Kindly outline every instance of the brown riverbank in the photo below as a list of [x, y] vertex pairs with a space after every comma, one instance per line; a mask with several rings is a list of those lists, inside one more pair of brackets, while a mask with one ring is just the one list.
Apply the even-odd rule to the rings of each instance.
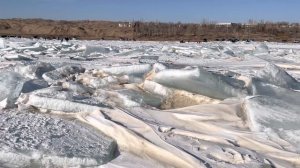
[[300, 28], [299, 24], [278, 23], [237, 24], [233, 23], [229, 25], [205, 24], [160, 23], [158, 22], [122, 22], [100, 21], [59, 21], [39, 19], [0, 19], [0, 36], [4, 37], [9, 36], [36, 38], [72, 38], [92, 40], [92, 39], [97, 40], [101, 39], [110, 40], [136, 40], [171, 41], [204, 41], [243, 40], [267, 41], [288, 42], [296, 42], [300, 40]]

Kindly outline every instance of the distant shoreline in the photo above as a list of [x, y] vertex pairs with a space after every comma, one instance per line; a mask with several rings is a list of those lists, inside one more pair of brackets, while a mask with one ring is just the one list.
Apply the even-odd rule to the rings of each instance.
[[83, 40], [122, 40], [127, 41], [134, 40], [141, 41], [174, 41], [189, 42], [224, 41], [261, 41], [284, 42], [293, 42], [298, 43], [300, 40], [300, 28], [299, 24], [290, 24], [285, 22], [271, 23], [239, 24], [241, 23], [224, 23], [220, 24], [210, 23], [195, 24], [181, 23], [142, 22], [127, 22], [105, 21], [91, 21], [87, 20], [75, 21], [53, 20], [36, 19], [0, 19], [0, 37], [18, 37], [35, 38], [58, 39], [71, 39], [73, 38]]

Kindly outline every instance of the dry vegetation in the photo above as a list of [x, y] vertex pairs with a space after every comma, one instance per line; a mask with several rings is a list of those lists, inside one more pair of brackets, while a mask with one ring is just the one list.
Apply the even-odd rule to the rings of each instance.
[[218, 24], [204, 22], [200, 24], [165, 23], [155, 22], [131, 22], [133, 23], [123, 22], [95, 21], [59, 21], [36, 19], [4, 19], [0, 21], [0, 35], [3, 36], [38, 37], [51, 38], [61, 38], [65, 37], [83, 39], [111, 39], [134, 40], [175, 40], [194, 41], [231, 40], [235, 39], [242, 40], [269, 41], [291, 42], [300, 41], [300, 24], [292, 24], [285, 22], [274, 23], [268, 22], [245, 24], [217, 25]]
[[157, 39], [177, 40], [196, 41], [201, 41], [206, 40], [210, 41], [215, 40], [232, 40], [236, 39], [241, 40], [271, 41], [279, 41], [283, 42], [290, 41], [288, 42], [297, 41], [300, 39], [300, 24], [290, 24], [285, 22], [277, 23], [266, 23], [240, 24], [223, 25], [219, 25], [212, 23], [195, 24], [167, 23], [158, 23], [152, 22], [148, 23], [136, 22], [134, 30], [134, 34], [136, 38], [140, 39], [149, 39], [153, 40]]
[[83, 39], [100, 39], [104, 38], [108, 39], [131, 38], [132, 36], [132, 29], [128, 27], [124, 27], [120, 28], [116, 22], [102, 21], [59, 21], [36, 19], [11, 19], [7, 20], [0, 20], [0, 36], [10, 36], [33, 37], [56, 38], [61, 37], [65, 37]]

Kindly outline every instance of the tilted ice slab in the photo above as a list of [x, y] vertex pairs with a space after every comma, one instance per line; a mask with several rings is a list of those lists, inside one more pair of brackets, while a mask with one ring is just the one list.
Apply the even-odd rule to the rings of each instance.
[[222, 51], [222, 53], [228, 56], [230, 56], [235, 57], [236, 55], [234, 51], [229, 47], [225, 47]]
[[244, 108], [246, 112], [249, 124], [251, 130], [255, 132], [261, 132], [265, 133], [268, 137], [267, 138], [281, 145], [285, 149], [294, 152], [300, 152], [300, 121], [299, 123], [300, 117], [300, 111], [299, 113], [300, 105], [292, 104], [288, 102], [283, 99], [277, 99], [267, 96], [255, 96], [246, 98], [244, 104]]
[[145, 80], [141, 85], [141, 86], [144, 90], [153, 94], [161, 96], [162, 101], [161, 106], [162, 109], [167, 109], [178, 108], [195, 105], [202, 104], [215, 104], [220, 102], [219, 100], [213, 99], [205, 96], [192, 93], [182, 90], [175, 89], [166, 87], [153, 81], [147, 80]]
[[52, 83], [58, 80], [61, 80], [66, 78], [73, 74], [80, 73], [84, 72], [85, 70], [85, 69], [79, 66], [65, 66], [57, 69], [43, 74], [42, 76], [47, 82]]
[[267, 63], [265, 67], [261, 70], [256, 73], [256, 76], [261, 80], [265, 82], [273, 84], [281, 87], [294, 89], [296, 90], [300, 90], [300, 83], [290, 75], [284, 70], [281, 68], [271, 63]]
[[[87, 112], [96, 111], [101, 109], [101, 107], [89, 105], [81, 103], [71, 101], [67, 100], [58, 99], [45, 97], [34, 95], [30, 95], [27, 97], [20, 97], [22, 98], [18, 100], [18, 104], [29, 106], [31, 106], [39, 109], [43, 112], [53, 111], [56, 112], [70, 113]], [[27, 99], [28, 101], [23, 100], [23, 99]]]
[[15, 54], [7, 54], [3, 56], [3, 58], [9, 61], [31, 61], [34, 60], [30, 57], [25, 55]]
[[62, 84], [63, 88], [65, 88], [75, 93], [75, 94], [82, 95], [87, 95], [91, 94], [94, 90], [91, 88], [83, 85], [77, 82], [71, 81], [69, 82], [65, 82]]
[[188, 56], [192, 56], [198, 54], [198, 52], [193, 50], [191, 47], [185, 47], [173, 46], [167, 47], [165, 46], [161, 48], [162, 52], [176, 53], [177, 54]]
[[255, 49], [254, 53], [258, 55], [263, 54], [268, 54], [269, 52], [269, 48], [267, 44], [266, 43], [263, 43], [259, 44], [259, 45], [255, 47]]
[[17, 50], [21, 50], [21, 51], [25, 50], [36, 51], [43, 51], [47, 49], [44, 47], [39, 43], [35, 43], [33, 46], [19, 47], [18, 46]]
[[44, 80], [40, 79], [34, 79], [26, 81], [23, 85], [22, 92], [23, 93], [27, 93], [40, 89], [46, 88], [48, 87], [48, 83]]
[[142, 80], [141, 77], [130, 76], [126, 75], [114, 76], [116, 75], [110, 75], [106, 73], [101, 70], [94, 70], [94, 71], [90, 73], [88, 72], [81, 74], [76, 77], [76, 81], [86, 86], [92, 87], [92, 88], [96, 89], [110, 87], [115, 85], [119, 85], [127, 83], [131, 83], [136, 81], [140, 81]]
[[30, 107], [34, 107], [44, 112], [50, 111], [68, 113], [89, 112], [97, 111], [103, 109], [101, 108], [105, 106], [102, 103], [89, 100], [82, 98], [84, 99], [76, 99], [73, 95], [73, 94], [67, 91], [63, 91], [61, 87], [52, 87], [54, 88], [49, 87], [51, 88], [42, 89], [31, 93], [23, 94], [19, 97], [17, 101], [19, 108]]
[[192, 70], [164, 70], [157, 73], [154, 77], [154, 81], [160, 84], [170, 87], [195, 93], [217, 99], [225, 99], [231, 97], [243, 96], [244, 94], [242, 88], [237, 87], [239, 82], [237, 80], [227, 77], [219, 75], [212, 73], [200, 68], [197, 68]]
[[150, 64], [139, 64], [141, 65], [137, 65], [121, 66], [111, 67], [103, 68], [102, 70], [107, 73], [115, 75], [128, 75], [139, 76], [144, 74], [150, 71], [151, 71], [152, 67]]
[[113, 104], [115, 106], [128, 107], [147, 106], [147, 105], [151, 107], [158, 107], [160, 106], [162, 102], [162, 98], [160, 96], [147, 92], [141, 91], [143, 90], [125, 89], [119, 89], [121, 90], [111, 91], [104, 91], [106, 90], [99, 91], [95, 94], [101, 99], [105, 102], [109, 102]]
[[275, 99], [279, 99], [288, 102], [292, 104], [299, 105], [300, 103], [300, 92], [295, 91], [290, 89], [284, 88], [267, 83], [261, 81], [256, 79], [252, 79], [251, 86], [253, 96], [254, 95], [262, 95], [269, 96]]
[[200, 50], [201, 55], [205, 58], [209, 58], [217, 56], [220, 56], [221, 55], [221, 51], [220, 51], [219, 47], [211, 47], [209, 48], [205, 47]]
[[159, 84], [153, 81], [147, 80], [146, 79], [142, 85], [143, 89], [146, 91], [159, 95], [163, 97], [167, 97], [172, 94], [172, 89]]
[[5, 41], [3, 38], [0, 38], [0, 49], [6, 48]]
[[14, 104], [19, 96], [22, 90], [24, 84], [26, 80], [19, 74], [14, 72], [10, 72], [6, 71], [8, 72], [1, 72], [0, 75], [0, 93], [1, 91], [0, 100], [0, 107], [3, 108], [8, 108], [16, 106]]
[[15, 67], [15, 71], [19, 73], [25, 77], [27, 77], [33, 79], [37, 78], [41, 79], [43, 74], [50, 71], [55, 70], [55, 68], [50, 64], [48, 63], [38, 62], [33, 64], [27, 65], [18, 65]]
[[28, 112], [2, 111], [0, 114], [0, 126], [0, 165], [6, 167], [63, 167], [98, 166], [107, 162], [113, 159], [117, 144], [110, 138], [102, 134], [96, 130], [85, 126], [79, 122], [61, 119], [45, 115], [35, 114]]
[[15, 72], [9, 71], [5, 71], [0, 73], [0, 89], [1, 93], [0, 100], [0, 104], [1, 108], [8, 108], [15, 107], [15, 103], [21, 93], [26, 93], [41, 89], [46, 88], [48, 87], [48, 83], [44, 80], [40, 79], [31, 79], [25, 78], [20, 74]]
[[[57, 49], [59, 54], [70, 54], [75, 53], [82, 52], [81, 48], [78, 48], [78, 46], [71, 43], [65, 42], [63, 42], [59, 45], [54, 47], [53, 49]], [[49, 49], [48, 50], [49, 52]]]
[[82, 55], [84, 56], [88, 56], [100, 54], [107, 54], [113, 51], [116, 52], [118, 51], [112, 49], [108, 47], [97, 46], [93, 46], [87, 45], [89, 46], [86, 46], [84, 51]]

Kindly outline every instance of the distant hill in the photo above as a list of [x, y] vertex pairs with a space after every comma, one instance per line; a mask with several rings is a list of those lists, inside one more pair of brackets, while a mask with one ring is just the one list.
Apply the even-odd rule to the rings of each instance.
[[299, 24], [291, 24], [283, 22], [279, 23], [256, 23], [250, 24], [228, 23], [210, 23], [194, 24], [172, 23], [148, 22], [122, 22], [100, 21], [90, 21], [86, 20], [78, 21], [60, 21], [37, 19], [0, 19], [0, 36], [4, 37], [9, 36], [36, 38], [47, 38], [51, 39], [56, 38], [72, 38], [92, 40], [106, 39], [107, 40], [143, 40], [166, 41], [170, 41], [174, 40], [179, 41], [218, 41], [229, 40], [233, 41], [242, 40], [268, 41], [287, 42], [296, 42], [300, 41], [300, 28]]

